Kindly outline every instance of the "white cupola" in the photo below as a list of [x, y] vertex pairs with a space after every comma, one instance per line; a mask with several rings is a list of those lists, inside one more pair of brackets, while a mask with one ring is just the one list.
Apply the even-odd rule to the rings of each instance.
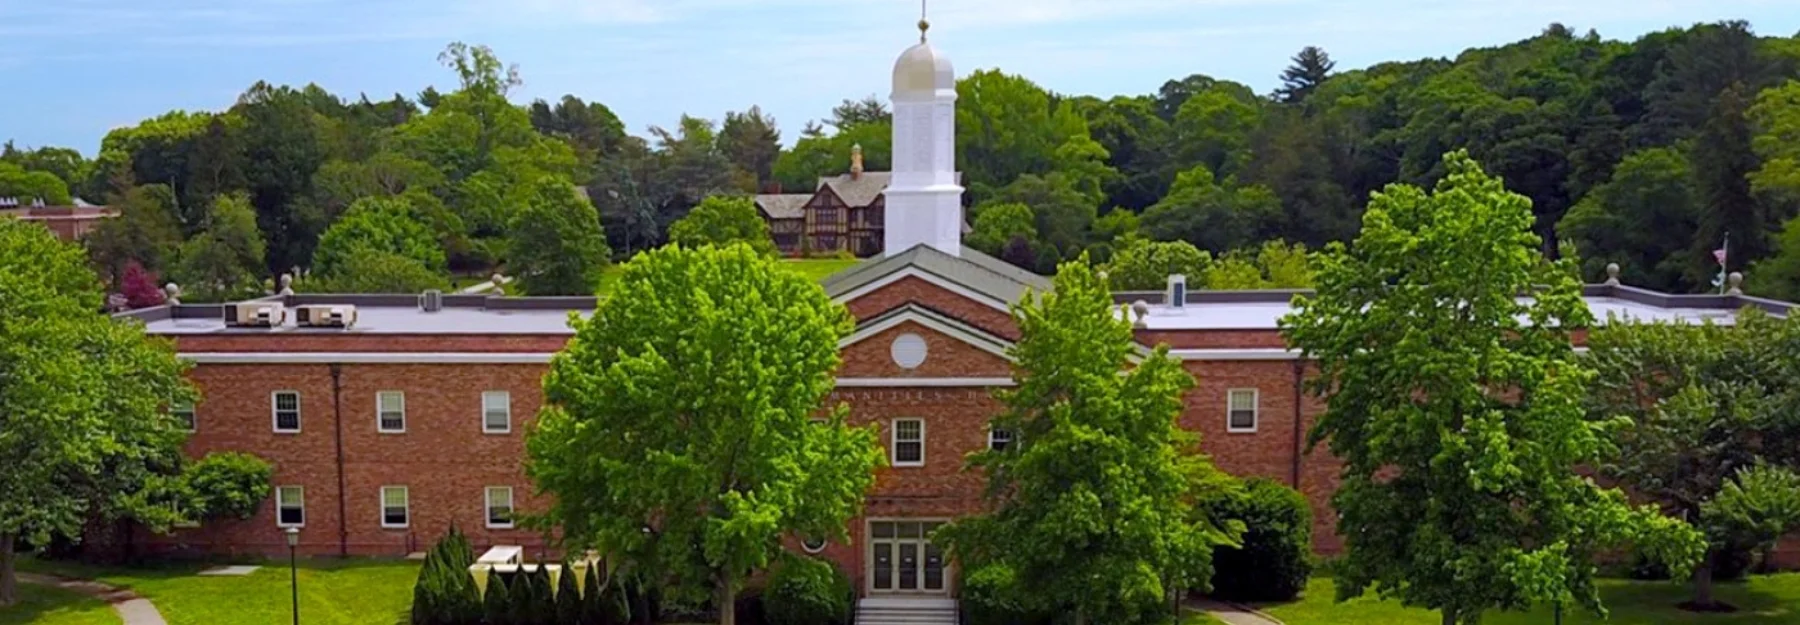
[[895, 64], [891, 97], [893, 113], [893, 150], [892, 177], [886, 192], [884, 253], [895, 255], [922, 243], [953, 255], [960, 255], [963, 218], [961, 200], [963, 192], [955, 168], [955, 124], [956, 76], [949, 58], [931, 46], [927, 38], [928, 22], [920, 20], [920, 43], [904, 51]]

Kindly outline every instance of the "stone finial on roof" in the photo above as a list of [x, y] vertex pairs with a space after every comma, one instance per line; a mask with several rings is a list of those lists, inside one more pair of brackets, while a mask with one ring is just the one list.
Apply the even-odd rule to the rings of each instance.
[[1619, 277], [1621, 269], [1619, 263], [1610, 263], [1605, 267], [1608, 277], [1604, 284], [1608, 286], [1619, 286], [1621, 283]]
[[1741, 287], [1743, 280], [1743, 274], [1740, 272], [1732, 272], [1728, 275], [1727, 282], [1728, 289], [1726, 295], [1740, 296], [1744, 294]]
[[164, 288], [166, 296], [166, 303], [172, 306], [181, 305], [179, 298], [181, 293], [181, 289], [176, 283], [170, 282]]
[[279, 279], [279, 289], [278, 294], [286, 296], [295, 294], [292, 284], [294, 280], [294, 274], [290, 273], [283, 273]]
[[1149, 312], [1149, 304], [1144, 300], [1140, 299], [1133, 302], [1131, 306], [1133, 324], [1133, 328], [1142, 329], [1147, 327], [1146, 318]]

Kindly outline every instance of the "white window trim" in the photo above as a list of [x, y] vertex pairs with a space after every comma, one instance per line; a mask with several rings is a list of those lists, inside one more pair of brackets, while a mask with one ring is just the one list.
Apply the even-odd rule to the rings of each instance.
[[[382, 390], [375, 393], [375, 418], [378, 433], [405, 433], [407, 418], [405, 392], [395, 390]], [[383, 428], [382, 417], [383, 410], [382, 397], [388, 394], [393, 394], [399, 397], [400, 408], [399, 410], [401, 427], [397, 429]]]
[[183, 431], [191, 433], [197, 432], [198, 424], [198, 419], [197, 404], [193, 403], [184, 403], [186, 411], [180, 410], [184, 405], [170, 405], [170, 414], [174, 415], [185, 411], [188, 417], [182, 427]]
[[818, 539], [818, 546], [816, 549], [809, 545], [808, 546], [809, 539], [801, 539], [801, 546], [804, 551], [809, 554], [817, 554], [823, 552], [829, 544], [829, 541], [824, 539]]
[[[897, 418], [892, 421], [890, 433], [890, 455], [891, 465], [895, 467], [923, 467], [926, 462], [926, 429], [925, 420], [921, 418]], [[917, 422], [919, 426], [919, 460], [903, 462], [898, 459], [898, 446], [901, 441], [898, 439], [899, 423], [908, 421]]]
[[[1226, 394], [1227, 411], [1226, 416], [1227, 433], [1256, 433], [1260, 422], [1260, 390], [1255, 388], [1234, 388], [1228, 390]], [[1232, 402], [1233, 395], [1247, 390], [1252, 396], [1251, 418], [1252, 417], [1251, 425], [1246, 428], [1233, 426], [1231, 416], [1233, 411]]]
[[[995, 434], [996, 430], [990, 426], [988, 433], [988, 451], [995, 451], [994, 446], [996, 442]], [[1009, 447], [1016, 441], [1017, 435], [1009, 433], [1010, 437], [1006, 440]]]
[[[481, 421], [481, 427], [484, 434], [510, 434], [512, 430], [513, 415], [510, 391], [485, 391], [482, 393], [480, 417]], [[506, 427], [502, 429], [490, 428], [487, 418], [489, 410], [488, 399], [492, 395], [504, 396], [505, 400], [502, 405], [505, 409], [506, 415]]]
[[516, 500], [513, 486], [489, 486], [484, 488], [484, 522], [486, 527], [492, 529], [510, 529], [515, 527], [515, 523], [510, 520], [504, 523], [494, 523], [492, 512], [494, 508], [492, 495], [495, 490], [503, 489], [507, 492], [509, 517], [516, 517]]
[[[295, 485], [276, 486], [274, 495], [275, 509], [275, 518], [277, 527], [285, 528], [289, 527], [304, 528], [306, 519], [304, 486]], [[299, 490], [300, 502], [299, 509], [302, 520], [298, 523], [284, 523], [281, 519], [281, 511], [283, 507], [283, 499], [281, 493], [284, 488], [291, 488]]]
[[293, 429], [282, 429], [279, 424], [279, 415], [280, 411], [277, 397], [283, 394], [293, 394], [295, 401], [296, 425], [303, 426], [303, 415], [300, 392], [293, 390], [276, 390], [271, 392], [270, 399], [272, 429], [275, 433], [286, 434], [296, 434], [301, 432], [301, 426]]
[[[408, 487], [403, 485], [387, 485], [380, 488], [378, 492], [379, 517], [382, 528], [409, 528], [411, 518], [410, 509], [410, 492]], [[399, 489], [402, 494], [402, 507], [404, 511], [406, 522], [395, 524], [389, 522], [386, 515], [388, 504], [385, 496], [389, 489]]]

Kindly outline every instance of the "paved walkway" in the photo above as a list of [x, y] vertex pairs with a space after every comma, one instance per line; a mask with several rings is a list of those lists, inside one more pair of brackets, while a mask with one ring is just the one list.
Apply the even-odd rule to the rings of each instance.
[[1244, 606], [1216, 601], [1208, 599], [1192, 599], [1186, 602], [1187, 606], [1202, 610], [1227, 625], [1283, 625], [1280, 621]]
[[109, 603], [122, 619], [124, 625], [168, 625], [150, 601], [137, 595], [132, 591], [111, 586], [93, 581], [68, 579], [32, 573], [20, 572], [16, 576], [19, 582], [54, 586], [88, 595]]

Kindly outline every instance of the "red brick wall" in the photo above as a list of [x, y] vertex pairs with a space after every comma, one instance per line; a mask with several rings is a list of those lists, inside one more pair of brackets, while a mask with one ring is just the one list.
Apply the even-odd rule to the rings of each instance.
[[[427, 547], [454, 522], [479, 546], [499, 543], [538, 546], [544, 541], [536, 533], [520, 530], [490, 530], [485, 527], [484, 487], [513, 486], [516, 510], [540, 509], [522, 469], [524, 434], [540, 403], [541, 365], [343, 365], [341, 403], [346, 518], [341, 539], [351, 555], [401, 555]], [[301, 551], [313, 554], [335, 554], [340, 550], [337, 458], [331, 373], [327, 365], [208, 365], [195, 368], [192, 377], [205, 396], [196, 409], [197, 430], [186, 447], [194, 457], [217, 451], [245, 451], [265, 458], [275, 464], [274, 484], [304, 486], [306, 524], [301, 533]], [[184, 545], [224, 552], [277, 553], [285, 551], [284, 537], [275, 523], [273, 494], [254, 519], [151, 538], [151, 543], [171, 548]], [[490, 389], [511, 392], [513, 428], [510, 434], [484, 434], [481, 427], [481, 393]], [[270, 393], [276, 389], [301, 392], [302, 430], [295, 434], [273, 433]], [[405, 392], [406, 432], [377, 433], [374, 395], [383, 389]], [[379, 490], [383, 486], [407, 486], [410, 495], [409, 528], [381, 528]]]
[[917, 303], [1009, 340], [1017, 340], [1018, 334], [1009, 313], [950, 291], [919, 278], [908, 276], [863, 295], [847, 303], [847, 307], [858, 321], [866, 320], [909, 303]]
[[[913, 377], [933, 378], [956, 377], [1011, 377], [1011, 364], [1004, 358], [917, 323], [908, 321], [844, 348], [841, 353], [842, 362], [838, 375], [847, 378], [890, 378]], [[897, 337], [909, 333], [918, 335], [926, 341], [927, 353], [925, 361], [912, 370], [904, 369], [894, 361], [891, 350], [892, 344]]]

